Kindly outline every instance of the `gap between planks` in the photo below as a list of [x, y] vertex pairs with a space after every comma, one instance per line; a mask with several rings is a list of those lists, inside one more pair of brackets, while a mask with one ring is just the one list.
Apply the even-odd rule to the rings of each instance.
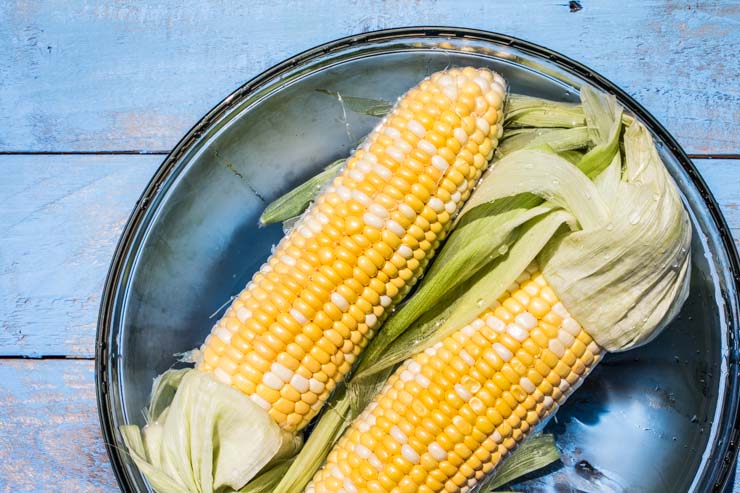
[[[91, 155], [159, 155], [166, 156], [172, 151], [167, 150], [121, 150], [99, 151], [72, 150], [70, 151], [0, 151], [0, 156], [74, 156], [78, 155], [82, 156]], [[717, 153], [715, 154], [686, 154], [689, 159], [715, 159], [740, 160], [740, 153]]]

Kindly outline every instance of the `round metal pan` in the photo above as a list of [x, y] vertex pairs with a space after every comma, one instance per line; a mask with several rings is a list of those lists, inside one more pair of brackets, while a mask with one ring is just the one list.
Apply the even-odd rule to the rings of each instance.
[[691, 295], [680, 315], [658, 339], [637, 351], [609, 356], [549, 425], [563, 454], [562, 462], [522, 484], [526, 491], [642, 492], [721, 491], [733, 469], [738, 426], [738, 289], [740, 274], [735, 246], [718, 207], [692, 163], [671, 136], [645, 109], [612, 83], [582, 65], [545, 48], [504, 35], [454, 28], [403, 28], [363, 34], [328, 43], [291, 58], [256, 77], [227, 97], [187, 133], [157, 171], [136, 205], [118, 245], [105, 286], [97, 334], [97, 385], [100, 420], [114, 470], [123, 491], [147, 491], [146, 484], [125, 453], [118, 427], [129, 422], [140, 424], [153, 378], [177, 362], [174, 355], [198, 346], [212, 327], [220, 307], [245, 284], [283, 234], [279, 226], [258, 229], [257, 220], [265, 205], [333, 160], [348, 154], [359, 138], [368, 133], [378, 119], [346, 111], [322, 90], [392, 101], [426, 75], [449, 66], [485, 66], [501, 72], [514, 92], [567, 101], [577, 101], [578, 88], [586, 82], [617, 96], [623, 107], [649, 127], [690, 211], [694, 227]]

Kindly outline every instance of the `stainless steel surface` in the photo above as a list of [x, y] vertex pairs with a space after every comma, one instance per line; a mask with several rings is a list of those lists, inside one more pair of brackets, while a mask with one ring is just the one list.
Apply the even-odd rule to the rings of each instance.
[[207, 335], [225, 301], [242, 288], [283, 234], [278, 226], [259, 229], [256, 221], [265, 204], [320, 169], [325, 164], [348, 153], [378, 120], [343, 110], [338, 101], [316, 90], [327, 89], [347, 95], [393, 100], [429, 73], [450, 66], [470, 65], [492, 67], [507, 79], [513, 92], [576, 102], [578, 87], [586, 81], [618, 94], [622, 103], [654, 129], [664, 158], [689, 207], [695, 227], [691, 295], [679, 318], [655, 341], [640, 350], [609, 356], [550, 424], [564, 455], [562, 462], [526, 484], [530, 491], [709, 491], [720, 477], [737, 412], [737, 339], [738, 321], [736, 267], [716, 208], [686, 156], [641, 108], [594, 73], [548, 52], [502, 37], [459, 31], [457, 36], [419, 30], [358, 37], [297, 57], [236, 92], [204, 119], [176, 148], [153, 179], [127, 226], [109, 277], [99, 327], [98, 381], [103, 427], [115, 444], [110, 449], [122, 486], [145, 492], [144, 482], [119, 449], [123, 445], [116, 427], [127, 422], [140, 424], [153, 377], [175, 364], [175, 354], [195, 348]]

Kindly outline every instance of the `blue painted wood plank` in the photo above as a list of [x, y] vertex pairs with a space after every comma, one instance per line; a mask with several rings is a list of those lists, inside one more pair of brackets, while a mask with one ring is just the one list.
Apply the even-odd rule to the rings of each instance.
[[0, 355], [40, 356], [45, 355], [92, 356], [98, 307], [105, 276], [121, 231], [141, 192], [161, 161], [162, 156], [0, 156], [0, 232]]
[[186, 3], [175, 1], [145, 2], [40, 0], [1, 2], [0, 13], [0, 150], [65, 150], [168, 149], [207, 110], [242, 83], [277, 62], [312, 46], [358, 32], [407, 25], [454, 25], [496, 31], [517, 36], [559, 51], [588, 65], [617, 83], [655, 114], [691, 153], [740, 153], [740, 94], [736, 88], [740, 65], [740, 5], [738, 1], [681, 2], [667, 0], [583, 1], [583, 10], [571, 13], [565, 0], [479, 2], [450, 0], [411, 2], [392, 0], [379, 4], [371, 0], [316, 2], [279, 2], [256, 0], [244, 4], [236, 2]]
[[[0, 182], [0, 230], [5, 232], [0, 238], [0, 355], [22, 356], [69, 355], [79, 357], [93, 357], [96, 319], [104, 280], [119, 235], [136, 201], [161, 160], [160, 156], [0, 156], [0, 176], [8, 177]], [[736, 241], [740, 247], [740, 160], [697, 160], [697, 164], [720, 204]]]
[[72, 360], [1, 360], [0, 368], [0, 438], [0, 491], [23, 493], [46, 491], [88, 493], [117, 490], [116, 482], [109, 464], [99, 427], [95, 403], [94, 366], [92, 361]]

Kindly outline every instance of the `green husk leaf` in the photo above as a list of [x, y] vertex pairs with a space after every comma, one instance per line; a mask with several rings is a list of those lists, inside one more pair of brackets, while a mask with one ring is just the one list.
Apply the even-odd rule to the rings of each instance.
[[380, 357], [386, 350], [413, 322], [433, 308], [449, 298], [451, 291], [464, 283], [480, 269], [507, 251], [517, 236], [516, 229], [532, 218], [550, 211], [552, 207], [545, 206], [535, 207], [542, 200], [532, 195], [525, 194], [515, 197], [509, 197], [481, 205], [464, 216], [456, 227], [425, 277], [416, 294], [396, 310], [365, 350], [364, 357], [358, 369], [358, 374], [362, 373], [363, 369]]
[[238, 491], [238, 493], [270, 493], [274, 492], [276, 487], [287, 472], [291, 465], [291, 460], [285, 460], [277, 463], [262, 471], [259, 475], [254, 478], [245, 486]]
[[591, 180], [575, 166], [566, 160], [550, 152], [532, 149], [517, 151], [500, 160], [480, 184], [461, 212], [463, 214], [483, 203], [509, 196], [525, 193], [535, 194], [568, 211], [575, 216], [583, 228], [594, 228], [604, 223], [608, 210], [598, 193], [597, 189]]
[[583, 109], [578, 104], [558, 102], [521, 95], [511, 95], [507, 101], [505, 116], [505, 126], [509, 128], [532, 127], [567, 128], [579, 127], [585, 125]]
[[548, 434], [535, 434], [522, 443], [495, 471], [480, 488], [480, 492], [494, 492], [499, 487], [507, 484], [517, 479], [547, 466], [560, 459], [560, 455], [555, 443], [554, 435]]
[[553, 128], [528, 128], [514, 134], [510, 134], [504, 133], [503, 138], [496, 152], [499, 156], [503, 157], [517, 150], [528, 148], [536, 147], [543, 144], [547, 144], [556, 152], [560, 152], [586, 148], [590, 142], [590, 135], [587, 127], [583, 126], [565, 129]]
[[147, 424], [155, 422], [169, 406], [173, 399], [182, 379], [191, 369], [186, 368], [177, 370], [170, 370], [158, 376], [153, 383], [149, 406], [145, 412], [145, 416]]
[[646, 343], [654, 338], [675, 315], [687, 297], [690, 262], [691, 225], [674, 183], [660, 159], [649, 132], [641, 123], [635, 121], [624, 134], [625, 160], [620, 181], [615, 184], [617, 161], [613, 161], [599, 185], [605, 191], [611, 206], [609, 218], [598, 228], [566, 234], [545, 249], [540, 257], [543, 273], [564, 304], [598, 344], [610, 351], [623, 351]]
[[383, 100], [360, 97], [349, 96], [343, 95], [338, 92], [322, 89], [317, 89], [318, 92], [334, 97], [343, 104], [345, 108], [356, 113], [376, 117], [382, 117], [388, 114], [393, 107], [393, 103]]
[[589, 131], [594, 147], [584, 156], [579, 164], [579, 168], [592, 179], [601, 173], [613, 160], [619, 149], [623, 110], [616, 102], [616, 97], [599, 92], [589, 86], [584, 85], [581, 89], [581, 96], [585, 117], [588, 124]]
[[521, 230], [520, 235], [512, 245], [507, 254], [484, 268], [468, 282], [447, 293], [451, 303], [439, 305], [417, 320], [397, 337], [395, 341], [374, 361], [358, 373], [358, 377], [370, 375], [390, 367], [429, 347], [471, 321], [482, 311], [493, 303], [528, 266], [563, 223], [571, 222], [573, 217], [565, 211], [556, 210], [530, 220]]
[[389, 367], [384, 370], [363, 378], [352, 378], [347, 387], [347, 391], [350, 401], [351, 415], [352, 419], [356, 418], [382, 389], [393, 370], [393, 367]]
[[136, 426], [120, 427], [132, 459], [159, 493], [215, 491], [223, 488], [240, 489], [269, 462], [292, 454], [300, 445], [299, 439], [282, 431], [267, 413], [242, 393], [214, 379], [211, 375], [190, 369], [168, 371], [155, 381], [152, 397], [153, 406], [148, 413], [150, 421], [142, 431]]
[[287, 220], [300, 215], [310, 204], [316, 197], [327, 183], [329, 183], [337, 174], [345, 162], [345, 159], [339, 159], [329, 164], [319, 173], [296, 187], [269, 204], [260, 217], [260, 225], [263, 226]]
[[326, 405], [324, 411], [301, 451], [296, 456], [282, 479], [274, 491], [284, 493], [301, 493], [319, 469], [333, 446], [351, 421], [351, 400], [350, 395], [340, 388]]
[[574, 150], [566, 151], [558, 152], [558, 155], [564, 159], [577, 166], [582, 159], [584, 155], [584, 153]]

